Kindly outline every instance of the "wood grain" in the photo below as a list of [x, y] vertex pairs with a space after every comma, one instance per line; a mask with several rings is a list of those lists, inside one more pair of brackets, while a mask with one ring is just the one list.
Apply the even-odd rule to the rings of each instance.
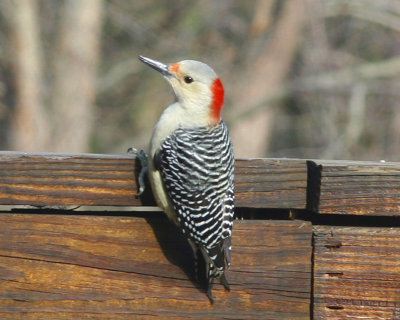
[[[246, 208], [306, 209], [317, 213], [330, 214], [380, 215], [393, 216], [400, 215], [400, 163], [389, 163], [346, 161], [334, 161], [286, 159], [237, 159], [235, 168], [236, 206]], [[143, 197], [136, 198], [137, 188], [136, 176], [139, 166], [134, 157], [130, 155], [75, 154], [71, 155], [55, 154], [32, 154], [9, 152], [0, 152], [0, 205], [62, 206], [67, 205], [79, 206], [84, 205], [142, 206], [155, 204], [149, 186]]]
[[335, 214], [374, 215], [384, 215], [389, 216], [400, 215], [400, 163], [363, 162], [359, 161], [328, 161], [314, 160], [315, 163], [321, 166], [321, 173], [320, 192], [318, 209], [318, 213]]
[[261, 208], [282, 208], [305, 209], [307, 205], [307, 165], [305, 160], [291, 159], [237, 159], [235, 166], [235, 203], [238, 207]]
[[232, 265], [227, 277], [231, 285], [231, 292], [226, 292], [218, 282], [214, 287], [215, 304], [211, 305], [203, 291], [190, 280], [192, 273], [192, 259], [190, 249], [184, 240], [162, 215], [148, 218], [108, 216], [81, 216], [26, 214], [0, 214], [0, 319], [22, 318], [27, 319], [138, 319], [146, 318], [177, 319], [309, 319], [311, 283], [311, 239], [312, 229], [310, 223], [301, 221], [234, 221]]
[[345, 319], [400, 319], [400, 228], [394, 228], [314, 226], [314, 244], [315, 248], [314, 255], [314, 319], [328, 319], [332, 320]]
[[[0, 205], [30, 205], [34, 206], [91, 205], [138, 206], [155, 204], [149, 187], [143, 197], [136, 199], [137, 187], [136, 176], [139, 166], [134, 157], [130, 155], [75, 154], [71, 155], [55, 154], [31, 154], [8, 152], [0, 152]], [[235, 170], [236, 194], [236, 207], [265, 208], [282, 208], [305, 209], [307, 198], [307, 168], [305, 160], [275, 159], [255, 159], [251, 160], [237, 160]]]
[[10, 205], [23, 204], [38, 206], [67, 205], [140, 205], [141, 203], [135, 196], [137, 190], [135, 180], [135, 162], [133, 156], [123, 155], [116, 156], [110, 155], [95, 155], [87, 154], [83, 155], [39, 154], [9, 153], [0, 153], [0, 204], [6, 204]]

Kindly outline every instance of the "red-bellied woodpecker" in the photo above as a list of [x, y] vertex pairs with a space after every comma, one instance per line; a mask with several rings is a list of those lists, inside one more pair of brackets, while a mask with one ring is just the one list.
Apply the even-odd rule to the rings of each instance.
[[221, 119], [220, 113], [224, 102], [224, 91], [222, 83], [214, 71], [207, 65], [201, 62], [190, 60], [166, 64], [141, 56], [140, 60], [161, 73], [171, 85], [175, 94], [175, 101], [165, 109], [154, 129], [150, 144], [148, 159], [148, 175], [157, 204], [165, 211], [168, 216], [184, 233], [193, 249], [196, 260], [198, 251], [202, 252], [206, 265], [207, 295], [212, 303], [212, 289], [213, 278], [218, 278], [228, 291], [229, 287], [224, 274], [225, 270], [230, 264], [231, 235], [234, 211], [234, 159], [232, 146], [226, 124]]

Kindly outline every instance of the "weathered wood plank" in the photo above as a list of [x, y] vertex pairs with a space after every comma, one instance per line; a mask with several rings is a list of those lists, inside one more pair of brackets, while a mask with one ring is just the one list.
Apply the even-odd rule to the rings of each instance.
[[321, 181], [318, 213], [369, 215], [400, 215], [400, 163], [365, 162], [357, 161], [330, 161], [314, 160], [314, 162], [321, 166]]
[[29, 214], [0, 214], [0, 319], [23, 318], [28, 319], [134, 319], [144, 317], [153, 317], [182, 319], [309, 319], [311, 283], [311, 239], [312, 229], [310, 223], [299, 221], [234, 221], [232, 266], [227, 276], [231, 285], [231, 291], [226, 293], [220, 283], [214, 286], [215, 303], [211, 305], [203, 291], [188, 279], [192, 272], [192, 260], [190, 249], [165, 218], [154, 217], [148, 218], [108, 216], [76, 216]]
[[305, 160], [291, 159], [237, 159], [235, 167], [235, 204], [239, 207], [266, 208], [305, 209], [307, 205], [307, 165]]
[[37, 206], [66, 205], [138, 205], [142, 203], [134, 196], [137, 192], [135, 180], [135, 162], [133, 156], [125, 155], [104, 155], [76, 154], [72, 155], [52, 154], [7, 153], [0, 153], [0, 203], [9, 205], [22, 204]]
[[[137, 164], [133, 155], [113, 155], [79, 154], [70, 155], [56, 154], [31, 154], [7, 152], [0, 152], [0, 204], [11, 205], [55, 206], [60, 205], [104, 205], [127, 206], [155, 205], [149, 190], [144, 197], [139, 199], [135, 196], [137, 192], [136, 174]], [[253, 160], [237, 160], [235, 169], [236, 189], [236, 206], [241, 207], [266, 208], [281, 208], [306, 209], [307, 169], [305, 160], [275, 159], [255, 159]]]
[[314, 319], [328, 319], [332, 320], [345, 319], [400, 319], [400, 228], [344, 227], [314, 226], [314, 243], [315, 247], [314, 256]]

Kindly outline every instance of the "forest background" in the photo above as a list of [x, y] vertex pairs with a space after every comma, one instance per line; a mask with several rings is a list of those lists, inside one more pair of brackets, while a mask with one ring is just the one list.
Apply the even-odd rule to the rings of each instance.
[[224, 83], [226, 95], [223, 116], [230, 129], [237, 157], [284, 157], [400, 161], [400, 0], [229, 0], [175, 1], [137, 0], [0, 0], [0, 149], [33, 152], [94, 153], [125, 153], [128, 147], [146, 148], [154, 125], [162, 111], [173, 99], [172, 92], [162, 77], [139, 61], [138, 54], [165, 62], [193, 59], [205, 62], [215, 69]]

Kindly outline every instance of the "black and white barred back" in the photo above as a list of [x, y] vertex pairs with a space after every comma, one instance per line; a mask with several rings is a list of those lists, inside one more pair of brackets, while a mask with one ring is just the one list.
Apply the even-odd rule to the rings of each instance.
[[209, 128], [205, 127], [192, 129], [184, 128], [178, 128], [163, 142], [156, 158], [157, 164], [161, 173], [166, 190], [173, 204], [177, 219], [183, 232], [209, 259], [209, 276], [214, 278], [223, 275], [225, 267], [230, 265], [230, 247], [234, 210], [234, 159], [233, 150], [226, 124], [222, 120], [219, 125]]

